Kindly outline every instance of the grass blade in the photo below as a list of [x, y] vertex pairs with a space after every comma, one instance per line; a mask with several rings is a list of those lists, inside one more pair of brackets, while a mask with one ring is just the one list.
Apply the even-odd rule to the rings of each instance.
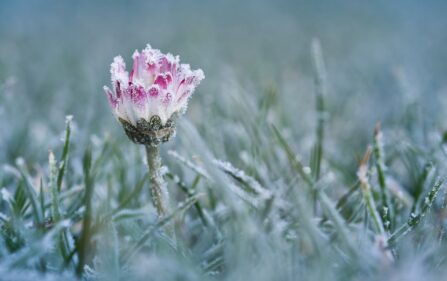
[[377, 175], [381, 193], [382, 215], [384, 228], [388, 233], [391, 228], [391, 223], [393, 220], [393, 216], [394, 210], [391, 208], [390, 201], [388, 194], [388, 189], [386, 184], [385, 171], [386, 170], [384, 157], [383, 142], [383, 135], [381, 131], [380, 123], [378, 123], [374, 131], [374, 141], [373, 143], [374, 147], [373, 151], [376, 162]]
[[444, 179], [438, 179], [435, 183], [432, 188], [428, 194], [425, 198], [422, 208], [419, 214], [411, 213], [408, 221], [392, 234], [388, 239], [388, 245], [393, 246], [403, 237], [409, 233], [412, 230], [418, 226], [422, 219], [426, 216], [435, 200], [443, 184]]
[[329, 197], [323, 191], [316, 188], [314, 180], [304, 171], [303, 166], [300, 161], [296, 158], [295, 154], [284, 138], [274, 125], [273, 130], [277, 138], [279, 143], [283, 149], [286, 153], [290, 163], [292, 167], [304, 180], [309, 189], [309, 192], [314, 193], [322, 206], [326, 214], [333, 222], [336, 227], [339, 234], [341, 240], [346, 246], [351, 253], [355, 253], [355, 247], [350, 238], [350, 232], [346, 225], [346, 223], [337, 210]]
[[164, 217], [160, 218], [156, 224], [149, 227], [138, 240], [132, 248], [127, 252], [123, 255], [122, 259], [125, 263], [136, 254], [150, 237], [159, 229], [160, 229], [166, 225], [179, 214], [189, 209], [197, 200], [200, 194], [189, 198], [178, 206], [174, 211]]
[[57, 190], [60, 192], [65, 171], [68, 162], [69, 148], [70, 142], [71, 126], [72, 118], [74, 118], [70, 115], [66, 117], [66, 126], [64, 142], [63, 150], [57, 177]]
[[87, 262], [87, 260], [89, 253], [91, 235], [92, 215], [92, 208], [93, 182], [93, 178], [91, 172], [91, 167], [92, 159], [91, 150], [89, 146], [85, 152], [83, 159], [84, 182], [85, 186], [84, 202], [85, 210], [83, 221], [82, 231], [80, 239], [77, 244], [79, 260], [78, 265], [76, 271], [77, 275], [81, 276], [84, 270], [84, 267]]
[[376, 232], [386, 238], [386, 234], [384, 226], [379, 214], [378, 214], [375, 202], [371, 192], [371, 187], [369, 183], [368, 176], [368, 163], [372, 150], [369, 146], [360, 164], [358, 171], [358, 177], [359, 179], [364, 201], [368, 211], [373, 221]]
[[322, 157], [323, 159], [324, 148], [323, 144], [324, 140], [324, 130], [325, 124], [327, 117], [327, 113], [325, 108], [326, 82], [326, 71], [322, 53], [321, 46], [319, 41], [315, 39], [312, 43], [312, 50], [315, 73], [314, 76], [315, 77], [314, 81], [315, 89], [317, 121], [316, 134], [316, 140], [313, 151], [311, 160], [311, 164], [313, 176], [317, 182], [320, 177], [321, 165]]
[[26, 168], [24, 163], [22, 161], [18, 161], [18, 167], [23, 180], [25, 184], [25, 193], [29, 200], [32, 208], [35, 224], [39, 227], [43, 225], [44, 219], [41, 206], [40, 206], [38, 197], [36, 191], [36, 189], [32, 183], [28, 172]]

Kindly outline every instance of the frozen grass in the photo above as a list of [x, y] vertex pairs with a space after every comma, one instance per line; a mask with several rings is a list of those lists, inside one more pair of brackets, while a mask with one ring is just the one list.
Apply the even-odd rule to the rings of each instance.
[[[0, 280], [7, 280], [105, 280], [441, 280], [445, 276], [447, 245], [445, 234], [447, 209], [443, 181], [446, 174], [447, 154], [444, 111], [439, 106], [445, 103], [445, 80], [424, 89], [433, 91], [418, 95], [417, 80], [405, 78], [405, 68], [390, 74], [395, 65], [383, 62], [393, 56], [376, 45], [364, 47], [354, 43], [366, 38], [353, 32], [353, 54], [347, 59], [341, 55], [342, 49], [330, 34], [317, 29], [310, 35], [294, 26], [313, 22], [304, 12], [284, 12], [280, 7], [297, 8], [295, 4], [281, 1], [276, 8], [265, 2], [254, 8], [242, 3], [239, 9], [251, 12], [248, 24], [244, 13], [233, 15], [234, 24], [224, 16], [234, 12], [222, 3], [216, 8], [203, 4], [209, 15], [199, 19], [191, 7], [180, 6], [193, 14], [187, 16], [173, 10], [172, 23], [153, 26], [162, 16], [138, 18], [146, 6], [132, 1], [128, 8], [138, 21], [126, 23], [120, 16], [120, 3], [107, 6], [81, 4], [81, 8], [64, 6], [58, 8], [62, 16], [70, 9], [80, 12], [81, 26], [64, 23], [69, 31], [84, 30], [83, 24], [89, 23], [98, 36], [90, 43], [88, 35], [74, 33], [82, 44], [78, 45], [49, 19], [36, 21], [56, 33], [41, 35], [53, 43], [63, 39], [62, 46], [49, 48], [37, 35], [31, 35], [32, 27], [12, 22], [9, 29], [0, 27], [4, 39], [0, 44], [0, 189]], [[101, 89], [107, 82], [109, 60], [115, 55], [142, 46], [150, 39], [153, 45], [189, 57], [187, 61], [204, 69], [207, 78], [192, 98], [188, 113], [178, 126], [176, 139], [160, 148], [170, 200], [166, 215], [159, 217], [151, 201], [150, 181], [144, 147], [131, 143], [110, 113]], [[371, 39], [388, 38], [387, 22], [373, 17], [365, 21], [354, 18]], [[242, 21], [249, 30], [260, 18], [266, 19], [260, 32], [253, 28], [249, 42], [241, 42], [237, 27]], [[334, 11], [330, 18], [340, 24], [331, 31], [341, 35], [356, 28], [345, 22], [342, 11]], [[319, 24], [325, 25], [319, 6], [303, 5], [304, 10], [313, 12]], [[281, 32], [270, 32], [276, 43], [272, 45], [261, 35], [266, 31], [275, 31], [275, 26], [281, 26]], [[125, 41], [106, 31], [125, 32], [135, 30]], [[219, 48], [212, 44], [215, 32], [226, 38]], [[359, 76], [355, 74], [359, 64], [370, 64]], [[441, 71], [436, 60], [423, 67]], [[145, 23], [152, 34], [134, 28]], [[4, 4], [6, 11], [28, 11]], [[437, 48], [427, 60], [444, 55]], [[92, 15], [103, 10], [109, 13], [100, 19]], [[159, 3], [158, 9], [165, 14], [169, 7]], [[418, 46], [404, 46], [394, 42], [408, 52]], [[417, 61], [404, 61], [406, 66], [417, 66]], [[305, 17], [300, 22], [287, 13]], [[171, 33], [180, 36], [175, 40], [166, 36]], [[292, 41], [297, 48], [287, 49]], [[28, 44], [37, 39], [30, 51]], [[310, 39], [317, 34], [321, 41]], [[437, 71], [433, 78], [443, 77]], [[238, 52], [225, 53], [230, 48]]]

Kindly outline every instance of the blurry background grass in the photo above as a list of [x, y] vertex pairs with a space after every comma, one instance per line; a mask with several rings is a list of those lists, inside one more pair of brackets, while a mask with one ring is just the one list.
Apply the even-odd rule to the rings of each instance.
[[[193, 66], [203, 68], [207, 76], [189, 112], [189, 117], [199, 128], [210, 127], [208, 108], [216, 115], [215, 108], [235, 90], [240, 91], [240, 101], [260, 98], [272, 87], [278, 92], [281, 111], [302, 121], [291, 124], [294, 134], [304, 141], [313, 120], [312, 72], [310, 54], [310, 42], [315, 36], [321, 40], [327, 62], [330, 93], [328, 102], [331, 113], [330, 139], [336, 142], [349, 143], [361, 151], [373, 125], [378, 121], [387, 121], [400, 124], [402, 113], [406, 111], [409, 103], [416, 103], [432, 112], [442, 112], [446, 73], [445, 31], [446, 23], [442, 13], [446, 4], [441, 1], [430, 1], [424, 4], [414, 1], [397, 2], [377, 1], [373, 4], [366, 1], [323, 1], [315, 4], [297, 1], [276, 1], [272, 3], [253, 1], [212, 1], [178, 1], [94, 1], [59, 2], [55, 1], [2, 1], [0, 23], [0, 81], [15, 81], [10, 97], [2, 95], [2, 107], [7, 107], [4, 99], [11, 98], [21, 112], [12, 118], [3, 108], [2, 129], [2, 151], [11, 160], [24, 152], [25, 144], [21, 147], [16, 134], [27, 134], [36, 142], [47, 145], [47, 135], [59, 132], [59, 122], [68, 114], [73, 114], [81, 130], [98, 133], [119, 129], [112, 119], [100, 90], [103, 84], [109, 84], [108, 68], [113, 56], [121, 53], [130, 64], [130, 54], [148, 42], [155, 47], [178, 54]], [[36, 156], [37, 151], [33, 149], [26, 154]], [[6, 129], [12, 122], [15, 130]], [[340, 150], [347, 146], [335, 144]], [[224, 123], [216, 116], [215, 121]]]
[[[189, 211], [183, 222], [184, 236], [177, 239], [178, 247], [174, 252], [166, 251], [163, 236], [145, 247], [146, 257], [135, 274], [155, 274], [154, 279], [169, 280], [177, 273], [192, 279], [211, 278], [234, 280], [255, 276], [260, 280], [289, 279], [306, 274], [309, 280], [332, 280], [334, 271], [340, 279], [362, 276], [399, 276], [408, 274], [417, 280], [420, 275], [435, 274], [444, 264], [444, 239], [431, 237], [443, 233], [442, 198], [435, 213], [438, 220], [429, 221], [408, 248], [393, 252], [397, 261], [391, 268], [369, 260], [374, 253], [374, 241], [364, 229], [373, 229], [358, 187], [342, 211], [343, 218], [352, 224], [347, 238], [331, 224], [317, 223], [314, 218], [330, 219], [318, 203], [306, 204], [304, 197], [318, 198], [313, 190], [310, 195], [283, 150], [288, 146], [313, 168], [318, 113], [315, 109], [315, 72], [311, 49], [312, 38], [320, 39], [326, 65], [325, 122], [321, 176], [315, 188], [326, 190], [334, 204], [357, 180], [356, 171], [368, 144], [372, 144], [375, 123], [382, 122], [388, 188], [397, 187], [408, 192], [408, 199], [421, 204], [414, 205], [390, 196], [397, 215], [391, 227], [394, 231], [408, 219], [411, 211], [417, 213], [423, 209], [424, 197], [435, 184], [437, 176], [445, 176], [445, 157], [441, 137], [446, 126], [447, 90], [447, 35], [446, 2], [432, 1], [320, 1], [162, 1], [0, 1], [0, 162], [8, 166], [0, 172], [0, 185], [19, 198], [16, 231], [26, 233], [14, 247], [28, 249], [31, 257], [32, 241], [39, 241], [46, 231], [30, 232], [27, 228], [34, 212], [30, 206], [30, 198], [20, 193], [27, 186], [22, 176], [10, 172], [18, 157], [23, 157], [38, 194], [41, 177], [48, 202], [41, 215], [54, 220], [55, 208], [51, 190], [47, 148], [54, 149], [57, 161], [62, 158], [65, 115], [74, 114], [69, 158], [60, 192], [82, 194], [89, 184], [82, 156], [88, 145], [92, 146], [94, 185], [93, 224], [102, 236], [91, 236], [94, 256], [85, 257], [93, 275], [108, 272], [115, 278], [130, 271], [122, 260], [128, 243], [132, 245], [154, 222], [153, 209], [136, 211], [150, 204], [141, 148], [129, 142], [110, 112], [101, 86], [110, 84], [109, 66], [114, 55], [121, 54], [129, 64], [132, 51], [147, 44], [177, 54], [194, 68], [202, 67], [206, 76], [190, 103], [186, 120], [180, 126], [177, 138], [162, 148], [172, 178], [183, 181], [183, 188], [194, 188], [207, 196], [198, 199], [205, 210], [203, 216], [197, 206]], [[234, 198], [231, 180], [217, 170], [208, 172], [212, 180], [207, 180], [167, 153], [170, 148], [199, 165], [210, 166], [214, 157], [227, 161], [254, 177], [279, 200], [259, 202], [261, 211]], [[20, 259], [15, 267], [57, 273], [64, 269], [75, 272], [80, 248], [68, 245], [63, 262], [59, 251], [39, 262], [29, 262], [27, 258]], [[62, 236], [78, 239], [86, 216], [85, 203], [80, 196], [61, 203], [61, 220], [70, 219], [74, 225]], [[382, 215], [380, 185], [375, 168], [370, 168], [373, 194]], [[110, 210], [128, 210], [123, 223], [110, 223]], [[185, 195], [171, 180], [170, 188], [180, 202]], [[7, 218], [13, 215], [3, 194], [2, 210]], [[8, 263], [15, 248], [2, 251], [2, 261]], [[286, 144], [281, 145], [271, 126], [275, 126]], [[350, 242], [364, 245], [353, 254]], [[334, 249], [324, 250], [328, 242]], [[407, 260], [405, 251], [414, 255]], [[9, 272], [9, 263], [1, 269]]]

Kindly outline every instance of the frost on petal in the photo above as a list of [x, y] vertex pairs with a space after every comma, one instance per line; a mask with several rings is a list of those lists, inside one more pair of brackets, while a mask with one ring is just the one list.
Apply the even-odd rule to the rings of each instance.
[[166, 56], [165, 56], [161, 58], [159, 62], [160, 72], [165, 72], [170, 71], [171, 67], [171, 65], [169, 61]]
[[176, 102], [179, 103], [183, 103], [181, 102], [185, 101], [191, 96], [193, 89], [192, 90], [190, 86], [189, 89], [185, 89], [182, 93], [178, 93], [181, 94], [177, 96], [177, 98]]
[[133, 66], [129, 76], [129, 82], [132, 83], [133, 81], [134, 76], [137, 76], [138, 74], [138, 62], [140, 54], [139, 54], [138, 50], [135, 50], [132, 56], [133, 60]]
[[163, 98], [163, 104], [167, 105], [165, 106], [169, 105], [170, 102], [171, 104], [172, 100], [172, 94], [170, 92], [166, 92]]
[[168, 72], [172, 72], [176, 69], [179, 59], [179, 57], [178, 56], [174, 57], [172, 54], [168, 54], [163, 56], [159, 59], [158, 65], [159, 63], [159, 71], [162, 73]]
[[131, 123], [131, 124], [136, 125], [136, 121], [137, 119], [135, 111], [136, 111], [137, 106], [133, 103], [132, 98], [133, 87], [130, 87], [124, 92], [121, 104], [119, 104], [118, 108], [121, 113], [124, 117], [123, 119], [124, 119]]
[[178, 84], [176, 93], [175, 94], [175, 100], [172, 107], [172, 112], [184, 112], [186, 109], [188, 100], [194, 91], [197, 85], [204, 79], [204, 75], [202, 70], [198, 70], [192, 71], [190, 70], [189, 65], [181, 65], [178, 77], [182, 78]]
[[104, 86], [103, 88], [108, 98], [109, 103], [113, 110], [112, 112], [116, 118], [128, 119], [126, 112], [123, 107], [122, 101], [123, 100], [112, 94], [114, 93], [108, 87]]
[[200, 84], [201, 80], [205, 79], [204, 78], [203, 70], [199, 69], [198, 70], [192, 71], [190, 76], [186, 79], [186, 84], [191, 85], [195, 88], [196, 86]]
[[156, 64], [152, 62], [148, 63], [146, 63], [146, 70], [150, 75], [154, 76], [156, 72]]
[[146, 101], [147, 96], [145, 91], [143, 87], [141, 86], [135, 86], [129, 88], [129, 92], [131, 101], [137, 106], [143, 106]]
[[194, 75], [193, 81], [194, 87], [198, 86], [200, 83], [205, 77], [205, 76], [202, 70], [200, 69], [193, 71], [193, 77]]
[[128, 81], [128, 73], [127, 73], [125, 64], [123, 58], [120, 56], [116, 56], [118, 57], [115, 57], [113, 62], [111, 65], [111, 78], [117, 99], [120, 99], [122, 95], [122, 91], [127, 87]]
[[148, 44], [144, 50], [143, 49], [142, 54], [144, 54], [145, 60], [146, 65], [151, 66], [149, 67], [153, 70], [155, 70], [156, 67], [158, 62], [163, 55], [158, 49], [152, 49], [150, 45]]
[[176, 97], [176, 102], [180, 102], [188, 98], [193, 92], [196, 86], [200, 84], [201, 80], [205, 79], [204, 78], [203, 70], [199, 69], [194, 71], [189, 71], [189, 66], [185, 65], [182, 65], [182, 72], [183, 76], [185, 76], [180, 82], [177, 88]]
[[153, 85], [148, 91], [148, 96], [152, 98], [155, 98], [159, 96], [160, 92], [160, 90], [158, 86], [157, 85]]
[[169, 84], [172, 82], [172, 76], [168, 73], [165, 73], [157, 75], [154, 81], [154, 84], [158, 85], [159, 87], [163, 89], [167, 89]]
[[152, 77], [151, 79], [152, 74], [150, 73], [149, 72], [146, 66], [146, 57], [144, 53], [140, 53], [136, 50], [133, 55], [133, 68], [129, 78], [130, 82], [134, 82], [134, 83], [145, 87], [149, 87], [147, 86], [152, 83]]
[[158, 116], [164, 125], [174, 113], [182, 113], [186, 108], [187, 103], [195, 88], [204, 78], [202, 70], [191, 70], [189, 64], [180, 64], [180, 57], [169, 54], [164, 54], [148, 45], [140, 53], [137, 49], [133, 55], [133, 65], [129, 76], [123, 58], [120, 56], [115, 57], [111, 67], [112, 84], [114, 91], [112, 91], [108, 88], [105, 89], [109, 102], [114, 110], [114, 115], [134, 126], [144, 118], [147, 122], [154, 116]]
[[122, 96], [122, 88], [121, 84], [123, 84], [119, 81], [116, 81], [115, 86], [115, 93], [117, 98], [121, 98]]
[[116, 108], [118, 104], [118, 100], [117, 99], [113, 94], [111, 90], [106, 86], [103, 87], [103, 88], [108, 98], [110, 104], [113, 109], [115, 109]]
[[125, 62], [121, 56], [116, 56], [118, 57], [115, 57], [110, 69], [112, 82], [115, 86], [116, 81], [122, 83], [120, 84], [126, 86], [128, 82], [128, 73], [126, 70]]

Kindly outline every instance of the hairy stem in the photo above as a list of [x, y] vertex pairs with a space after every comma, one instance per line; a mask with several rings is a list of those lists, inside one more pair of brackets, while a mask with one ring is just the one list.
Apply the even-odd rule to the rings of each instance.
[[151, 192], [153, 203], [158, 213], [159, 217], [163, 217], [167, 212], [168, 192], [167, 191], [166, 184], [161, 173], [161, 160], [159, 152], [159, 146], [146, 145], [146, 152], [147, 160], [149, 168], [149, 176], [151, 184]]

